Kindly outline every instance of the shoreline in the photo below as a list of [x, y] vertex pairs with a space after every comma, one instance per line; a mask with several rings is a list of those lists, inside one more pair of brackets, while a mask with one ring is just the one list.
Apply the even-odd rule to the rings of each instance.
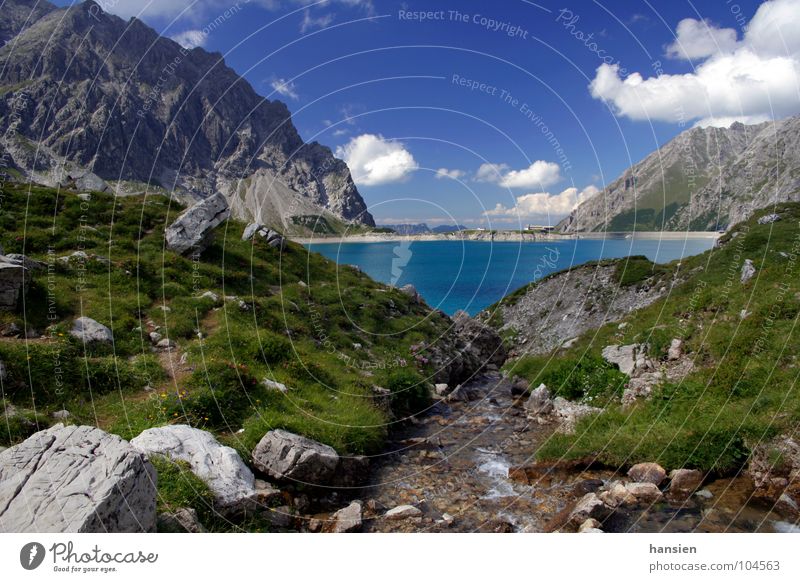
[[458, 233], [405, 235], [382, 233], [371, 233], [358, 235], [323, 237], [288, 237], [291, 241], [304, 245], [367, 243], [385, 243], [406, 241], [419, 242], [463, 241], [482, 242], [521, 242], [528, 243], [579, 240], [578, 239], [596, 240], [629, 238], [643, 240], [717, 239], [722, 235], [715, 231], [661, 231], [602, 233], [582, 233], [566, 235], [522, 233], [516, 231], [472, 232]]

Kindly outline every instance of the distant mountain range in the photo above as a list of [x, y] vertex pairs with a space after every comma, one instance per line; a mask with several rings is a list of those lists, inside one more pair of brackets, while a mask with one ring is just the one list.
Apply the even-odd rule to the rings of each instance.
[[424, 222], [419, 224], [387, 224], [379, 225], [380, 228], [388, 229], [403, 235], [434, 234], [455, 232], [463, 230], [467, 230], [467, 227], [460, 225], [440, 225], [431, 228]]
[[747, 219], [756, 210], [777, 202], [800, 201], [800, 117], [792, 117], [784, 120], [751, 125], [735, 123], [728, 128], [695, 128], [684, 132], [625, 172], [599, 194], [581, 204], [565, 219], [557, 225], [557, 231], [563, 233], [597, 231], [717, 230]]
[[344, 222], [375, 226], [344, 162], [334, 157], [330, 149], [318, 143], [304, 143], [294, 126], [285, 103], [265, 99], [225, 63], [221, 55], [198, 48], [189, 51], [135, 19], [127, 21], [105, 13], [92, 1], [62, 9], [41, 0], [4, 0], [0, 20], [0, 138], [0, 166], [9, 174], [52, 186], [70, 181], [90, 170], [120, 192], [144, 191], [148, 184], [189, 199], [203, 198], [219, 190], [229, 199], [234, 215], [245, 220], [257, 220], [285, 232], [302, 231], [310, 224], [338, 225]]

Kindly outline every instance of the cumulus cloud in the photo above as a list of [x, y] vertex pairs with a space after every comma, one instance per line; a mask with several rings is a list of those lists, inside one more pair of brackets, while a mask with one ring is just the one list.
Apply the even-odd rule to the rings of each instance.
[[418, 165], [412, 154], [401, 143], [385, 139], [382, 135], [368, 134], [362, 134], [351, 139], [346, 145], [338, 147], [336, 151], [336, 156], [343, 159], [348, 165], [354, 180], [357, 184], [365, 186], [381, 185], [405, 180], [412, 173], [418, 169]]
[[635, 120], [654, 120], [683, 123], [699, 119], [701, 124], [711, 125], [732, 119], [751, 123], [765, 119], [780, 118], [800, 112], [800, 0], [769, 0], [760, 6], [750, 22], [743, 38], [737, 41], [729, 29], [720, 29], [705, 21], [682, 21], [678, 28], [678, 39], [668, 49], [669, 54], [683, 58], [695, 55], [703, 60], [691, 74], [665, 74], [645, 78], [641, 73], [633, 73], [622, 79], [617, 65], [601, 64], [590, 86], [591, 96], [607, 101], [618, 115]]
[[475, 173], [474, 181], [496, 183], [505, 188], [545, 188], [556, 183], [561, 180], [560, 169], [559, 165], [555, 163], [537, 160], [528, 167], [520, 170], [512, 170], [508, 164], [502, 163], [495, 164], [491, 163], [483, 163]]
[[561, 180], [559, 164], [538, 160], [525, 169], [507, 172], [502, 178], [499, 183], [502, 187], [509, 188], [543, 188], [555, 184]]
[[489, 182], [496, 183], [502, 180], [503, 174], [510, 170], [510, 166], [503, 163], [497, 164], [485, 163], [480, 166], [475, 175], [475, 181], [482, 182]]
[[466, 172], [462, 171], [463, 170], [453, 169], [441, 168], [436, 171], [435, 177], [438, 179], [443, 179], [447, 178], [455, 180], [459, 180], [466, 176]]
[[299, 100], [299, 95], [293, 82], [290, 82], [282, 78], [278, 78], [273, 80], [270, 85], [274, 91], [283, 96], [295, 100]]
[[190, 50], [199, 47], [205, 46], [209, 36], [200, 30], [188, 30], [170, 37], [173, 40], [182, 46], [182, 47]]
[[300, 27], [300, 32], [305, 33], [311, 30], [318, 29], [322, 29], [328, 27], [334, 20], [334, 16], [332, 13], [328, 13], [317, 16], [312, 15], [311, 10], [305, 10]]
[[667, 55], [673, 58], [689, 60], [709, 57], [718, 53], [729, 52], [735, 49], [737, 42], [737, 34], [735, 30], [730, 28], [718, 28], [707, 19], [699, 20], [688, 18], [680, 21], [677, 27], [675, 41], [667, 47]]
[[484, 212], [486, 216], [508, 221], [547, 217], [554, 220], [564, 217], [580, 204], [599, 193], [599, 189], [593, 185], [587, 187], [580, 191], [574, 187], [567, 188], [560, 193], [553, 195], [547, 192], [532, 193], [523, 195], [516, 198], [514, 206], [508, 207], [498, 203], [495, 208]]

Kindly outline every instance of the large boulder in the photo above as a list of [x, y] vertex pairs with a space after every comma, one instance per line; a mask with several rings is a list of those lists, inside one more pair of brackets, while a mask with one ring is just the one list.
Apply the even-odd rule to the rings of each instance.
[[104, 343], [109, 343], [113, 341], [113, 335], [111, 330], [104, 325], [88, 317], [80, 317], [74, 321], [70, 334], [84, 343], [91, 343], [95, 342]]
[[451, 333], [439, 340], [436, 345], [430, 347], [428, 353], [431, 362], [436, 370], [433, 377], [434, 383], [446, 383], [453, 387], [467, 382], [477, 374], [487, 369], [494, 370], [502, 366], [508, 355], [500, 335], [492, 328], [478, 320], [471, 317], [464, 311], [457, 311], [452, 320]]
[[30, 281], [30, 271], [17, 261], [4, 256], [0, 255], [0, 311], [12, 311], [17, 309], [26, 290]]
[[154, 531], [156, 524], [156, 472], [145, 456], [119, 437], [88, 426], [64, 426], [60, 424], [35, 434], [20, 444], [0, 453], [0, 532], [96, 533], [115, 532], [129, 533]]
[[253, 461], [256, 468], [276, 480], [286, 480], [315, 485], [327, 485], [334, 478], [340, 459], [336, 451], [331, 447], [284, 430], [279, 429], [268, 432], [253, 450]]
[[206, 482], [215, 497], [215, 502], [218, 508], [224, 511], [234, 512], [255, 507], [258, 497], [255, 487], [255, 479], [253, 474], [233, 448], [222, 445], [208, 432], [185, 425], [170, 425], [146, 430], [132, 440], [130, 444], [147, 455], [160, 455], [173, 460], [185, 461], [199, 478]]
[[165, 234], [167, 248], [183, 255], [189, 251], [201, 252], [208, 243], [213, 229], [229, 218], [230, 214], [228, 203], [224, 195], [218, 192], [208, 198], [195, 204], [183, 212], [172, 225], [167, 228]]

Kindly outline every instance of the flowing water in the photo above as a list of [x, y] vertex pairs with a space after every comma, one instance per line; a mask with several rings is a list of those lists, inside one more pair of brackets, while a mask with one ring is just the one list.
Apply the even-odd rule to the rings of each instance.
[[[380, 519], [366, 520], [367, 531], [396, 532], [447, 531], [467, 532], [548, 531], [558, 527], [560, 512], [576, 499], [604, 483], [624, 477], [609, 470], [563, 471], [529, 484], [510, 478], [509, 468], [532, 463], [535, 451], [552, 433], [553, 427], [528, 420], [521, 404], [512, 397], [510, 384], [497, 374], [477, 379], [470, 387], [478, 398], [470, 402], [439, 403], [417, 422], [396, 435], [390, 451], [379, 461], [365, 498], [374, 500], [377, 514], [399, 505], [410, 504], [422, 510], [423, 516], [395, 521]], [[707, 499], [696, 496], [682, 504], [660, 503], [617, 513], [603, 525], [607, 531], [658, 532], [755, 532], [797, 531], [797, 527], [782, 521], [767, 508], [749, 502], [751, 488], [746, 479], [724, 479], [707, 484], [704, 489]]]

